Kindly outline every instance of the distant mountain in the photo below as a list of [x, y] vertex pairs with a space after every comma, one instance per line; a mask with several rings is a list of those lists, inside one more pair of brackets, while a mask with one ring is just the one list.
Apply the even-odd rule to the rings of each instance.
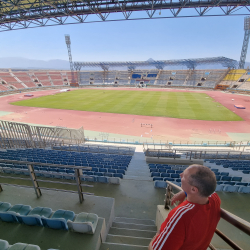
[[10, 68], [15, 69], [13, 68], [26, 69], [63, 69], [68, 70], [70, 69], [69, 64], [70, 63], [66, 60], [62, 60], [56, 59], [47, 61], [43, 60], [39, 60], [23, 58], [19, 57], [7, 57], [3, 58], [0, 58], [0, 68]]
[[[30, 59], [19, 57], [3, 57], [5, 58], [0, 58], [0, 69], [8, 69], [10, 68], [14, 70], [15, 69], [41, 69], [41, 70], [45, 69], [66, 70], [70, 70], [69, 63], [67, 60], [63, 60], [57, 59], [45, 61], [46, 60], [40, 60]], [[219, 65], [201, 65], [203, 66], [199, 66], [195, 69], [220, 69], [225, 68]], [[164, 70], [174, 70], [187, 69], [186, 67], [178, 66], [168, 66], [170, 67], [165, 67]], [[82, 68], [82, 70], [95, 70], [100, 71], [103, 69], [99, 68]], [[126, 67], [120, 67], [115, 69], [113, 70], [126, 70]], [[250, 69], [250, 62], [246, 62], [245, 64], [245, 68], [249, 67]], [[155, 67], [151, 67], [141, 68], [144, 69], [155, 69]], [[146, 61], [152, 62], [155, 60], [151, 58], [150, 58]], [[114, 68], [110, 68], [111, 71]]]

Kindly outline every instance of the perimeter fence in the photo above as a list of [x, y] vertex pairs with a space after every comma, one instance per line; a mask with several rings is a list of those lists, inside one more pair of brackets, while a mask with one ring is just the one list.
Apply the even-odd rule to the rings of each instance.
[[6, 121], [0, 121], [0, 148], [40, 148], [51, 147], [55, 145], [82, 145], [86, 142], [93, 142], [105, 144], [106, 143], [130, 145], [143, 145], [144, 150], [151, 149], [171, 149], [176, 147], [187, 148], [193, 147], [196, 148], [210, 148], [214, 147], [217, 148], [221, 147], [221, 148], [225, 147], [229, 150], [238, 150], [243, 151], [250, 147], [250, 141], [198, 141], [164, 140], [154, 140], [146, 137], [132, 138], [128, 136], [124, 136], [124, 138], [111, 137], [108, 133], [101, 133], [97, 136], [85, 136], [84, 130], [83, 128], [77, 129], [71, 129], [63, 127], [58, 127], [38, 126]]

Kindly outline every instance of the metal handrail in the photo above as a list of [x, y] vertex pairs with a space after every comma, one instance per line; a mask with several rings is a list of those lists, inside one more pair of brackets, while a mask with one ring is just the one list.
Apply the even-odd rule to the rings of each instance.
[[[250, 153], [246, 152], [229, 150], [205, 150], [189, 149], [191, 150], [184, 149], [186, 150], [180, 149], [171, 149], [173, 150], [167, 149], [147, 149], [145, 152], [145, 156], [151, 157], [164, 158], [168, 156], [161, 156], [161, 153], [172, 153], [175, 155], [171, 158], [176, 158], [176, 155], [181, 154], [185, 154], [186, 158], [193, 159], [220, 159], [245, 160], [249, 160], [250, 158]], [[150, 155], [150, 152], [156, 153], [156, 155]], [[243, 158], [243, 156], [247, 156], [247, 158]]]
[[[222, 218], [231, 224], [245, 233], [250, 236], [250, 223], [242, 219], [222, 208], [221, 209], [221, 218]], [[177, 189], [178, 191], [182, 191], [182, 188], [175, 184], [169, 181], [166, 181], [167, 185], [166, 192], [165, 205], [165, 209], [171, 210], [171, 198], [174, 194], [173, 192], [173, 188]], [[215, 232], [218, 236], [235, 250], [244, 250], [240, 247], [219, 230], [216, 228]], [[216, 249], [210, 242], [209, 248], [212, 250], [216, 250]]]
[[36, 165], [47, 166], [61, 168], [68, 168], [81, 169], [85, 169], [90, 170], [93, 168], [91, 167], [80, 166], [70, 165], [55, 164], [49, 163], [33, 162], [27, 161], [15, 160], [3, 159], [5, 160], [0, 159], [0, 162], [7, 163], [23, 164], [28, 165]]
[[[91, 185], [86, 185], [81, 183], [80, 177], [82, 174], [81, 170], [83, 169], [92, 170], [92, 167], [79, 166], [69, 165], [54, 164], [46, 163], [35, 162], [25, 161], [4, 159], [0, 159], [0, 162], [7, 163], [11, 163], [18, 164], [27, 165], [27, 170], [25, 169], [21, 170], [17, 169], [13, 170], [12, 168], [6, 168], [18, 172], [22, 171], [29, 172], [30, 176], [30, 178], [13, 177], [9, 176], [3, 176], [1, 175], [0, 177], [5, 178], [13, 179], [30, 180], [32, 181], [35, 192], [38, 198], [42, 195], [41, 190], [42, 189], [61, 191], [65, 192], [68, 190], [49, 188], [39, 187], [39, 181], [44, 182], [59, 184], [61, 184], [76, 185], [78, 190], [79, 191], [70, 191], [70, 190], [67, 192], [73, 192], [78, 193], [79, 197], [80, 203], [82, 203], [84, 198], [82, 194], [93, 195], [92, 193], [87, 193], [82, 191], [82, 187], [85, 186], [90, 187], [94, 187]], [[61, 168], [71, 168], [75, 170], [76, 183], [75, 184], [67, 182], [50, 181], [37, 179], [34, 169], [33, 165], [47, 166]], [[3, 190], [1, 184], [6, 185], [11, 185], [15, 186], [26, 187], [25, 185], [21, 185], [5, 183], [0, 183], [0, 192]], [[57, 175], [61, 175], [63, 176], [64, 174], [57, 173]], [[29, 187], [31, 186], [26, 186]]]

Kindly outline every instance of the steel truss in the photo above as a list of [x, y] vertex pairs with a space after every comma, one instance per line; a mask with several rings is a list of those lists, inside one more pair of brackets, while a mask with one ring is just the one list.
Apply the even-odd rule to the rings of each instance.
[[162, 69], [167, 66], [185, 66], [189, 69], [194, 69], [198, 66], [204, 65], [219, 64], [224, 67], [231, 68], [237, 68], [238, 64], [239, 63], [235, 60], [229, 58], [223, 57], [215, 57], [211, 58], [205, 58], [193, 59], [171, 60], [166, 60], [156, 61], [152, 60], [148, 61], [141, 61], [119, 62], [74, 62], [74, 66], [77, 71], [79, 71], [84, 67], [101, 67], [104, 71], [109, 70], [109, 68], [123, 67], [127, 67], [129, 69], [127, 70], [132, 70], [136, 68], [137, 67], [154, 67], [158, 69]]
[[245, 32], [243, 42], [241, 54], [239, 65], [239, 69], [244, 69], [245, 62], [247, 53], [249, 40], [250, 36], [250, 17], [245, 17], [244, 22], [244, 28]]
[[135, 0], [62, 0], [0, 0], [0, 32], [5, 31], [30, 28], [68, 24], [126, 20], [151, 19], [204, 16], [243, 15], [248, 15], [250, 12], [250, 0], [149, 0], [145, 1]]

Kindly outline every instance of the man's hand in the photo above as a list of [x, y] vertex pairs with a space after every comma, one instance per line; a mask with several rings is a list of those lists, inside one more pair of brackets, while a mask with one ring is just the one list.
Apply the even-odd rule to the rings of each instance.
[[172, 197], [171, 202], [171, 206], [178, 201], [179, 201], [179, 204], [183, 202], [185, 200], [186, 196], [184, 191], [181, 191], [179, 192]]

